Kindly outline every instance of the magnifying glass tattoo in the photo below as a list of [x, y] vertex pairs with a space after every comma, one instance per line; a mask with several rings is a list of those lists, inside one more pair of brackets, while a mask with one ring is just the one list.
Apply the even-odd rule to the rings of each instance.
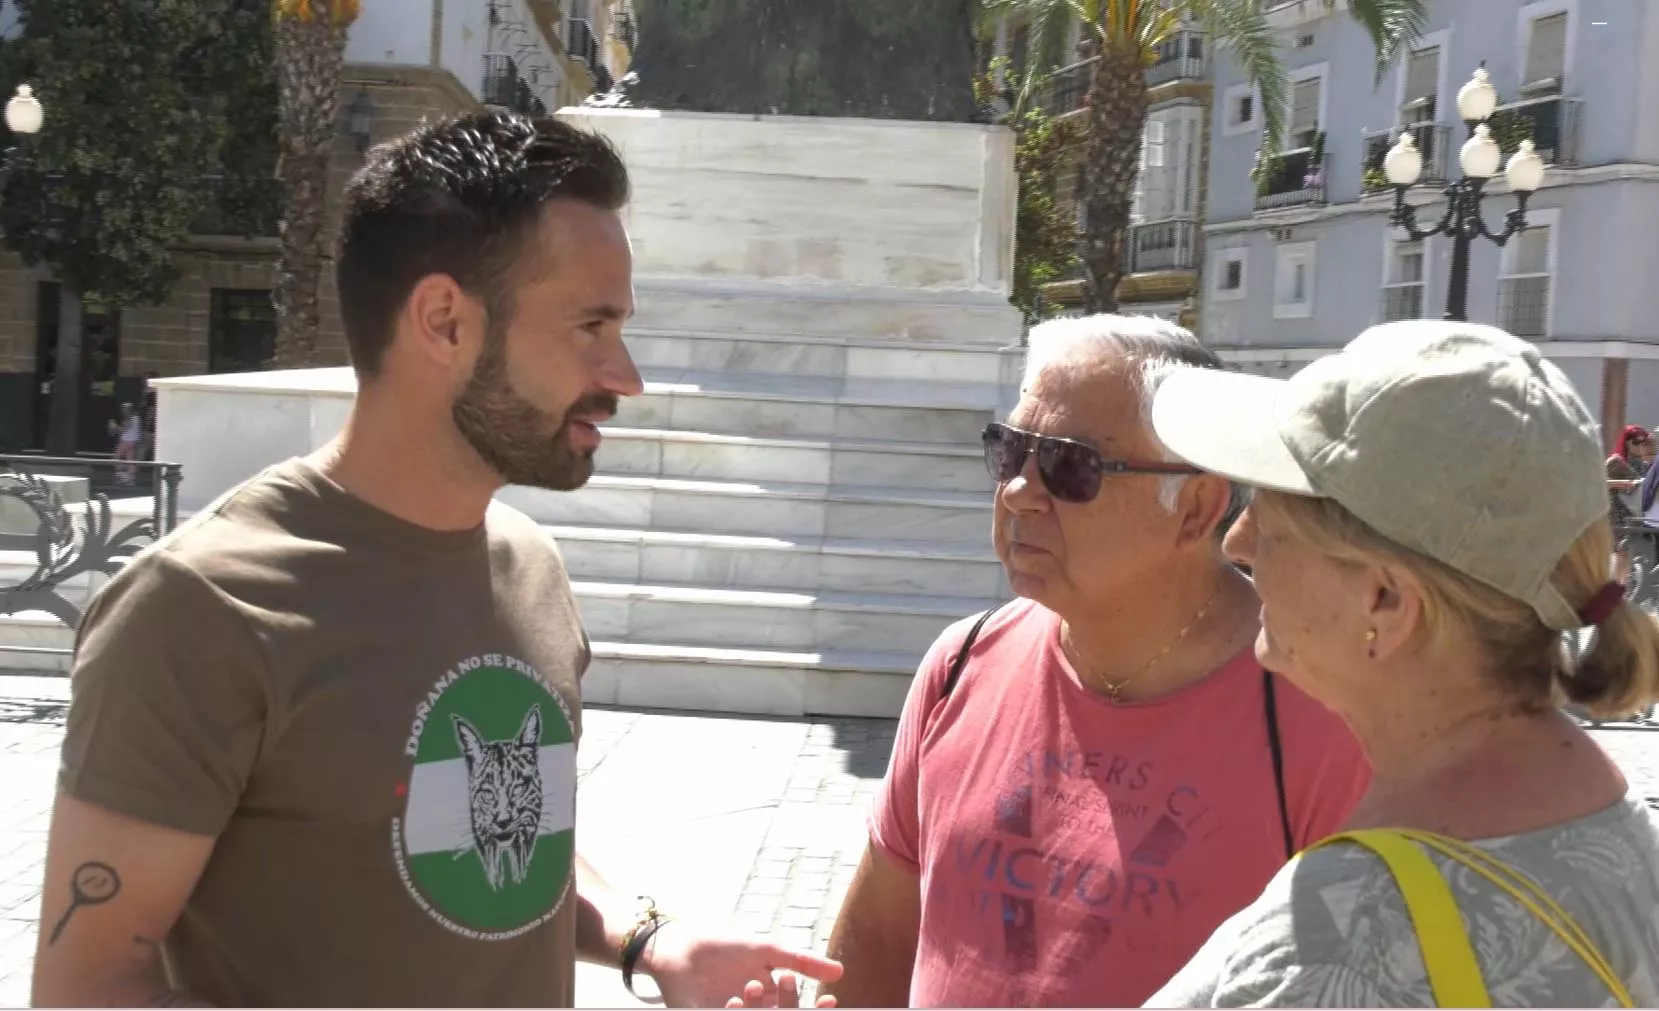
[[101, 862], [90, 861], [80, 865], [75, 871], [70, 882], [71, 902], [55, 926], [48, 940], [48, 944], [55, 944], [74, 912], [80, 907], [99, 905], [109, 901], [119, 892], [121, 885], [120, 877], [113, 867]]

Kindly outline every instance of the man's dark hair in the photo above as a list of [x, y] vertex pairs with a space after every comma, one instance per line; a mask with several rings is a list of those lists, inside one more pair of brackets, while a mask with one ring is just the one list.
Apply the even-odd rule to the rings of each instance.
[[620, 155], [604, 137], [551, 118], [535, 119], [489, 110], [421, 126], [400, 139], [377, 147], [347, 186], [336, 274], [341, 314], [352, 362], [360, 377], [375, 377], [393, 337], [396, 317], [419, 279], [438, 272], [453, 277], [468, 293], [483, 299], [494, 321], [511, 318], [514, 267], [546, 204], [559, 197], [579, 200], [606, 210], [619, 210], [629, 199], [629, 179]]

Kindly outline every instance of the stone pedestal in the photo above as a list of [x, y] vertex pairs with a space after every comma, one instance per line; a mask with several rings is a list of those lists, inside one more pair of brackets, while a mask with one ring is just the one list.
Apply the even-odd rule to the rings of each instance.
[[630, 168], [635, 194], [628, 221], [635, 248], [640, 327], [732, 334], [746, 333], [1001, 347], [1016, 343], [1021, 322], [1010, 304], [1017, 183], [1013, 168], [1013, 133], [1001, 127], [964, 124], [568, 108], [560, 117], [613, 138]]

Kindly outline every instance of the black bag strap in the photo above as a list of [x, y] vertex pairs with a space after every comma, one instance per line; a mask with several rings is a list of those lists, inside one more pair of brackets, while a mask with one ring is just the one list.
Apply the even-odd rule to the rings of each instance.
[[1266, 722], [1279, 811], [1279, 815], [1287, 861], [1294, 857], [1296, 849], [1288, 809], [1284, 772], [1284, 764], [1278, 723], [1275, 686], [1272, 673], [1263, 669], [1263, 686]]
[[942, 702], [952, 694], [965, 669], [970, 651], [984, 626], [993, 614], [1003, 606], [999, 604], [983, 613], [971, 627], [953, 661], [942, 690], [939, 701]]

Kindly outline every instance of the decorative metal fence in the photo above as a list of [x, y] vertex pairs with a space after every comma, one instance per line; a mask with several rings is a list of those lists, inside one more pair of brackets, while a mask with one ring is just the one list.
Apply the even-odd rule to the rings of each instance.
[[[137, 553], [178, 524], [177, 494], [183, 468], [175, 463], [26, 455], [0, 455], [0, 618], [44, 614], [71, 631], [77, 628], [91, 594]], [[18, 626], [0, 624], [0, 667], [4, 667], [6, 653], [67, 657], [73, 652], [67, 645], [42, 645], [18, 633]]]

